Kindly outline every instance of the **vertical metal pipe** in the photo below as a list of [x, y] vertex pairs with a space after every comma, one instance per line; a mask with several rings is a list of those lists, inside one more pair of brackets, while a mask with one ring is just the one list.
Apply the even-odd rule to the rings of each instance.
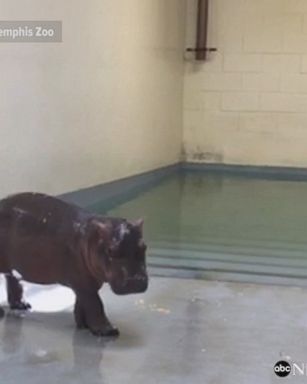
[[197, 30], [196, 53], [196, 60], [206, 60], [207, 54], [206, 48], [207, 48], [208, 21], [209, 1], [209, 0], [198, 0], [198, 7], [197, 26]]

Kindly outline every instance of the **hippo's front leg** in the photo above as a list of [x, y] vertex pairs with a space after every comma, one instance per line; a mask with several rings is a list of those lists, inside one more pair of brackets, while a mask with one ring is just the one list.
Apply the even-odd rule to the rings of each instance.
[[77, 328], [80, 329], [84, 329], [88, 328], [86, 321], [85, 312], [83, 309], [81, 304], [77, 297], [76, 296], [76, 300], [74, 308], [74, 316]]
[[114, 328], [108, 319], [104, 311], [103, 304], [97, 292], [93, 292], [75, 291], [76, 295], [76, 302], [74, 312], [76, 323], [79, 328], [88, 328], [94, 335], [101, 336], [118, 336], [119, 332], [117, 328]]

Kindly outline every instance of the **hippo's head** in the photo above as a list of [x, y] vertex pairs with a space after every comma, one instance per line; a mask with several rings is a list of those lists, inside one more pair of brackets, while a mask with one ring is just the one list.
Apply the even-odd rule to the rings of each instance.
[[133, 293], [141, 293], [147, 290], [148, 284], [148, 277], [146, 269], [146, 259], [145, 261], [146, 246], [143, 239], [143, 220], [138, 220], [135, 222], [130, 222], [124, 219], [119, 219], [110, 219], [96, 220], [92, 221], [88, 227], [89, 233], [87, 244], [88, 250], [87, 265], [91, 272], [99, 281], [99, 276], [102, 276], [104, 281], [109, 283], [114, 293], [121, 295]]
[[125, 220], [116, 221], [113, 224], [113, 231], [112, 244], [106, 262], [106, 269], [109, 283], [114, 293], [121, 295], [132, 293], [141, 293], [147, 290], [148, 284], [148, 277], [146, 269], [146, 246], [143, 239], [143, 220], [138, 220], [135, 222], [129, 222]]

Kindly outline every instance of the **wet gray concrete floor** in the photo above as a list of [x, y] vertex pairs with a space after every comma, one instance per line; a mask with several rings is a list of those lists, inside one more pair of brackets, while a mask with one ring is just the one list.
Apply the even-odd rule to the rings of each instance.
[[[273, 365], [284, 357], [300, 362], [307, 361], [307, 290], [303, 288], [271, 286], [160, 278], [152, 278], [150, 288], [146, 294], [117, 297], [106, 287], [102, 292], [110, 319], [121, 330], [121, 336], [115, 340], [97, 339], [88, 332], [75, 330], [72, 314], [73, 296], [70, 291], [59, 287], [41, 287], [26, 285], [26, 295], [34, 310], [23, 318], [11, 313], [0, 321], [0, 384], [28, 383], [35, 384], [49, 383], [126, 384], [182, 383], [200, 384], [209, 383], [262, 384], [280, 382], [273, 372]], [[4, 300], [3, 280], [0, 284], [0, 302]], [[295, 383], [306, 382], [307, 378], [293, 377]]]

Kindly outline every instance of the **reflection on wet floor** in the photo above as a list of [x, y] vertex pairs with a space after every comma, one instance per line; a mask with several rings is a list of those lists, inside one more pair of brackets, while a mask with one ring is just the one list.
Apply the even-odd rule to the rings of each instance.
[[199, 280], [152, 278], [147, 294], [122, 297], [115, 296], [108, 288], [102, 292], [109, 317], [114, 324], [119, 327], [121, 334], [118, 339], [100, 339], [93, 336], [87, 331], [75, 331], [71, 305], [58, 312], [46, 312], [45, 292], [47, 301], [61, 301], [61, 291], [28, 286], [26, 297], [29, 302], [39, 293], [45, 312], [40, 311], [39, 302], [34, 303], [32, 312], [23, 317], [16, 314], [8, 314], [0, 322], [0, 383], [51, 384], [78, 383], [99, 384], [171, 383], [182, 384], [191, 383], [196, 384], [211, 383], [236, 384], [240, 383], [259, 384], [272, 383], [273, 365], [282, 354], [300, 361], [305, 357], [307, 317], [306, 302], [306, 290], [302, 288], [276, 287], [231, 283], [208, 282]]
[[[124, 336], [120, 339], [105, 339], [93, 337], [88, 331], [79, 331], [75, 329], [72, 311], [74, 297], [70, 290], [59, 286], [41, 287], [24, 283], [27, 300], [31, 302], [33, 310], [29, 314], [16, 311], [11, 311], [5, 306], [6, 316], [0, 322], [0, 363], [1, 383], [29, 382], [34, 383], [104, 383], [102, 371], [103, 354], [106, 348], [112, 344], [117, 343], [125, 348], [130, 336]], [[4, 283], [1, 288], [1, 301], [4, 301]], [[131, 341], [131, 347], [138, 341], [137, 337]]]
[[[1, 382], [6, 383], [30, 382], [39, 383], [50, 383], [59, 382], [72, 383], [77, 382], [104, 383], [99, 365], [102, 361], [104, 348], [107, 342], [103, 340], [99, 342], [82, 332], [66, 330], [67, 334], [62, 335], [69, 344], [64, 346], [59, 338], [61, 337], [62, 314], [57, 314], [57, 319], [51, 319], [50, 314], [46, 319], [46, 315], [41, 313], [36, 313], [35, 317], [40, 324], [33, 324], [28, 317], [20, 317], [16, 315], [8, 315], [3, 321], [1, 343], [2, 354], [0, 366], [1, 378]], [[51, 333], [50, 329], [50, 325], [52, 321], [56, 322], [56, 326]]]

